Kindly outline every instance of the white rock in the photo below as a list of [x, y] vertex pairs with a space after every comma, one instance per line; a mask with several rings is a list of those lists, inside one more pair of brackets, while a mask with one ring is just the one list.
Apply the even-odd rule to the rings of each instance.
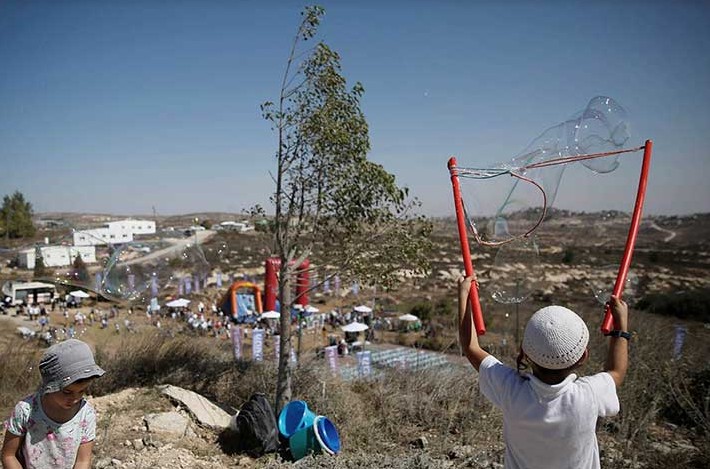
[[219, 407], [204, 397], [192, 391], [175, 386], [169, 385], [157, 386], [161, 392], [185, 406], [201, 425], [214, 429], [222, 430], [230, 426], [230, 415]]
[[167, 412], [163, 413], [146, 414], [144, 417], [149, 432], [154, 433], [167, 433], [179, 436], [183, 436], [188, 432], [189, 420], [178, 413], [174, 412]]

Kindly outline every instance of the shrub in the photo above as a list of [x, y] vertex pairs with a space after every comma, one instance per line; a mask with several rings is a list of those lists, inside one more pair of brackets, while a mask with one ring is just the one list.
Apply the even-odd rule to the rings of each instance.
[[432, 315], [433, 308], [431, 302], [422, 301], [417, 303], [410, 309], [410, 313], [425, 321], [430, 319]]
[[688, 291], [683, 291], [675, 293], [663, 293], [647, 295], [638, 302], [637, 307], [653, 314], [672, 316], [683, 319], [692, 319], [710, 323], [710, 288]]
[[706, 434], [710, 434], [710, 365], [706, 365], [703, 369], [689, 372], [682, 371], [669, 387], [670, 395], [666, 405], [662, 411], [662, 416], [673, 423], [694, 429], [696, 431]]
[[566, 247], [564, 251], [562, 259], [562, 263], [567, 264], [572, 264], [574, 260], [575, 254], [574, 250], [570, 247]]
[[42, 350], [36, 347], [33, 341], [24, 340], [17, 337], [12, 337], [2, 345], [2, 358], [0, 362], [0, 400], [0, 411], [4, 420], [16, 403], [21, 399], [35, 391], [40, 382], [38, 366]]

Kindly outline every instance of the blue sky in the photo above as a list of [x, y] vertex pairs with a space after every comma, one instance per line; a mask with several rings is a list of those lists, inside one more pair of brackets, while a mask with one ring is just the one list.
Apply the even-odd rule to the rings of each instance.
[[[304, 3], [293, 1], [181, 0], [103, 1], [99, 0], [0, 1], [0, 196], [20, 189], [39, 211], [66, 211], [126, 214], [173, 214], [200, 211], [239, 211], [256, 203], [268, 206], [276, 141], [268, 123], [260, 117], [259, 103], [276, 98], [287, 53]], [[549, 126], [562, 122], [597, 95], [612, 96], [629, 111], [634, 144], [651, 137], [656, 144], [645, 212], [656, 214], [710, 212], [710, 145], [705, 141], [710, 128], [710, 2], [446, 1], [364, 1], [321, 1], [327, 10], [319, 37], [341, 54], [344, 75], [352, 82], [361, 81], [366, 89], [362, 105], [370, 126], [371, 159], [381, 163], [419, 198], [427, 215], [453, 214], [446, 160], [455, 154], [463, 165], [473, 166], [510, 159]], [[636, 184], [638, 164], [621, 173], [618, 190], [591, 191], [594, 182], [579, 174], [564, 181], [555, 205], [580, 210], [611, 208], [630, 210], [634, 203], [627, 189]]]

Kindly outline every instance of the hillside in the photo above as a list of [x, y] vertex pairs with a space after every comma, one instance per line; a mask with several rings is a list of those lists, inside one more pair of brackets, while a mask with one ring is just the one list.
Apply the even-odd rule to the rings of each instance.
[[[435, 224], [430, 276], [403, 279], [396, 288], [387, 291], [364, 285], [357, 296], [343, 288], [340, 295], [318, 291], [310, 301], [323, 311], [374, 303], [381, 318], [412, 312], [424, 319], [424, 331], [403, 333], [376, 330], [372, 345], [373, 354], [398, 347], [426, 349], [445, 357], [445, 365], [422, 369], [377, 365], [379, 377], [373, 381], [333, 377], [316, 349], [322, 345], [319, 331], [306, 331], [301, 363], [294, 373], [294, 398], [306, 400], [313, 409], [333, 420], [342, 436], [343, 452], [336, 459], [322, 456], [300, 460], [298, 467], [502, 468], [502, 416], [476, 391], [475, 372], [458, 358], [453, 317], [456, 278], [461, 274], [460, 251], [453, 219], [437, 219]], [[710, 286], [710, 214], [681, 217], [649, 217], [642, 224], [625, 298], [632, 303], [631, 328], [634, 332], [629, 377], [620, 392], [622, 415], [601, 422], [598, 431], [604, 468], [708, 467], [710, 450], [707, 401], [710, 397], [710, 325], [706, 296]], [[76, 329], [81, 338], [94, 345], [107, 375], [92, 386], [92, 401], [101, 413], [93, 467], [138, 468], [216, 467], [291, 467], [287, 454], [254, 458], [235, 452], [229, 432], [201, 427], [184, 408], [157, 392], [155, 385], [170, 384], [193, 390], [226, 408], [239, 409], [253, 392], [273, 393], [275, 372], [268, 343], [264, 363], [253, 363], [249, 356], [235, 363], [227, 338], [195, 333], [182, 322], [165, 318], [159, 330], [138, 305], [120, 304], [118, 315], [105, 330], [95, 324]], [[473, 255], [481, 286], [481, 298], [488, 331], [481, 339], [485, 347], [509, 364], [514, 363], [516, 334], [534, 310], [551, 303], [568, 305], [586, 319], [591, 333], [590, 360], [581, 373], [593, 373], [602, 367], [606, 340], [597, 332], [603, 308], [593, 295], [591, 284], [601, 275], [608, 284], [608, 266], [619, 265], [629, 217], [617, 212], [584, 214], [554, 211], [540, 230], [533, 263], [521, 256], [518, 270], [537, 280], [521, 304], [498, 304], [491, 295], [505, 283], [509, 274], [496, 259], [497, 251], [474, 247]], [[44, 345], [36, 341], [23, 341], [14, 333], [17, 325], [36, 327], [32, 322], [11, 314], [0, 316], [0, 347], [5, 358], [1, 364], [0, 412], [7, 414], [14, 402], [37, 386], [36, 361]], [[236, 275], [248, 275], [260, 282], [270, 243], [264, 233], [216, 233], [201, 247], [212, 268]], [[145, 415], [177, 410], [179, 414], [189, 421], [190, 431], [181, 436], [161, 436], [146, 429]], [[209, 305], [220, 300], [226, 288], [212, 284], [190, 298]], [[3, 265], [0, 280], [29, 277], [30, 273]], [[108, 310], [111, 303], [90, 299], [80, 310]], [[50, 313], [51, 323], [66, 329], [68, 320], [59, 309]], [[684, 326], [685, 341], [680, 355], [676, 354], [676, 329]], [[99, 220], [91, 216], [62, 214], [72, 223]], [[679, 318], [677, 313], [690, 304], [698, 316]], [[173, 224], [189, 223], [192, 214], [170, 219]], [[222, 214], [204, 213], [197, 217], [219, 221]], [[656, 299], [656, 314], [650, 313], [653, 295], [662, 295], [663, 303]], [[131, 322], [132, 334], [122, 326], [126, 318]], [[352, 357], [343, 358], [341, 367], [352, 365]], [[328, 326], [327, 334], [338, 334], [340, 328]]]

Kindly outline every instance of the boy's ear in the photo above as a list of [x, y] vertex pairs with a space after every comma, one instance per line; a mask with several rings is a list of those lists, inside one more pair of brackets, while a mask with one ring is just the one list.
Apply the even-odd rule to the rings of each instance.
[[577, 367], [581, 366], [589, 357], [589, 350], [587, 349], [586, 348], [583, 354], [574, 366]]

